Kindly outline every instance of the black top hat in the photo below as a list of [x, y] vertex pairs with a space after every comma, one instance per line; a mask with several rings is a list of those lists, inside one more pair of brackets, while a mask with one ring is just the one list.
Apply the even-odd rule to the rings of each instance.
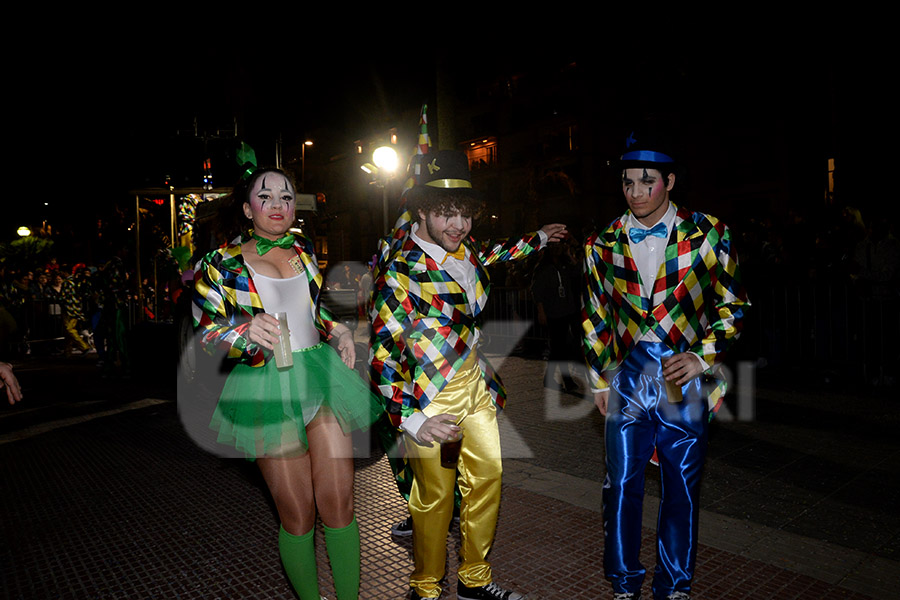
[[[440, 203], [449, 202], [453, 204], [457, 200], [472, 207], [480, 205], [483, 199], [480, 193], [473, 189], [467, 156], [464, 152], [453, 150], [441, 150], [427, 154], [421, 168], [421, 173], [416, 184], [408, 190], [407, 197], [413, 208], [417, 208], [429, 203], [436, 202]], [[473, 208], [473, 214], [481, 212], [479, 208]]]
[[464, 152], [453, 150], [440, 150], [427, 157], [422, 167], [423, 169], [418, 185], [434, 189], [459, 191], [472, 190], [471, 176], [468, 164], [468, 158]]

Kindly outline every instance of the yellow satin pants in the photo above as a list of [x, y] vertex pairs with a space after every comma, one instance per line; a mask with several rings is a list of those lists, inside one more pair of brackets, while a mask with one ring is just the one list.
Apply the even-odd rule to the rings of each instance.
[[438, 598], [445, 567], [448, 531], [454, 507], [454, 488], [457, 478], [461, 495], [460, 514], [460, 560], [457, 576], [464, 585], [475, 588], [492, 582], [491, 568], [486, 558], [494, 539], [500, 499], [502, 469], [500, 443], [495, 406], [487, 389], [473, 351], [459, 372], [422, 412], [428, 417], [448, 412], [462, 418], [463, 438], [457, 470], [440, 465], [440, 445], [424, 446], [405, 436], [407, 452], [414, 475], [408, 508], [413, 520], [414, 570], [410, 578], [410, 584], [422, 598]]

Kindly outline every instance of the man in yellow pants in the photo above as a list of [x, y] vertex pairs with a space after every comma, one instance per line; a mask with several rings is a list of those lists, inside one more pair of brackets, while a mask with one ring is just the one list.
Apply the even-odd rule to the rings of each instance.
[[[416, 218], [374, 281], [371, 315], [373, 328], [372, 379], [381, 394], [392, 423], [403, 431], [406, 450], [414, 475], [408, 504], [413, 523], [414, 570], [410, 578], [410, 599], [440, 598], [446, 555], [446, 537], [454, 506], [454, 483], [458, 480], [460, 492], [460, 564], [457, 574], [457, 597], [461, 600], [518, 600], [524, 596], [497, 586], [486, 556], [493, 542], [499, 506], [502, 468], [497, 413], [506, 398], [501, 382], [479, 350], [479, 315], [486, 305], [490, 284], [485, 267], [496, 261], [521, 259], [550, 241], [558, 241], [566, 235], [565, 225], [550, 225], [516, 240], [481, 245], [469, 238], [473, 220], [480, 213], [481, 199], [472, 188], [466, 154], [454, 151], [440, 151], [428, 157], [421, 180], [408, 192], [409, 214]], [[462, 440], [458, 463], [441, 466], [441, 444], [462, 431]]]

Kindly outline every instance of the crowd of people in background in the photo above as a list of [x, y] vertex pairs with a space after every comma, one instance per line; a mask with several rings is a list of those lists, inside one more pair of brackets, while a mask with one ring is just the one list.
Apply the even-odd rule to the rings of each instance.
[[[63, 356], [96, 355], [98, 366], [125, 371], [124, 328], [137, 320], [172, 321], [179, 296], [190, 283], [190, 271], [182, 278], [155, 285], [145, 277], [140, 284], [142, 303], [138, 302], [138, 286], [132, 270], [117, 257], [98, 265], [64, 264], [52, 259], [39, 268], [23, 268], [0, 262], [0, 357], [10, 358], [40, 351]], [[758, 219], [752, 215], [733, 221], [745, 279], [749, 289], [824, 282], [832, 286], [847, 286], [857, 296], [880, 299], [900, 297], [900, 246], [893, 219], [865, 216], [855, 207], [843, 207], [814, 214], [790, 213], [784, 220]], [[492, 268], [492, 286], [523, 290], [525, 294], [498, 296], [497, 301], [519, 301], [532, 293], [534, 277], [546, 268], [540, 255], [519, 262]], [[326, 290], [355, 290], [360, 318], [364, 318], [363, 307], [372, 276], [368, 264], [344, 261], [326, 272]], [[581, 262], [576, 248], [566, 248], [565, 262]], [[509, 306], [503, 313], [522, 316], [529, 312], [522, 306]], [[543, 330], [538, 313], [534, 314], [537, 331]], [[570, 292], [580, 299], [580, 288]]]
[[739, 234], [742, 270], [749, 286], [762, 287], [791, 283], [828, 282], [834, 285], [852, 285], [858, 294], [865, 296], [897, 296], [900, 292], [900, 241], [897, 237], [895, 222], [890, 216], [873, 212], [864, 215], [859, 208], [847, 207], [826, 207], [812, 215], [792, 211], [783, 219], [777, 221], [769, 217], [762, 219], [751, 217], [735, 223], [734, 228]]
[[[34, 354], [68, 357], [90, 355], [96, 356], [97, 366], [109, 371], [126, 372], [128, 367], [125, 335], [138, 295], [131, 275], [120, 258], [116, 257], [97, 266], [78, 263], [71, 265], [52, 259], [41, 267], [30, 269], [0, 263], [0, 353], [19, 358]], [[138, 308], [148, 318], [155, 318], [149, 299], [155, 297], [153, 288], [147, 285], [144, 306]]]

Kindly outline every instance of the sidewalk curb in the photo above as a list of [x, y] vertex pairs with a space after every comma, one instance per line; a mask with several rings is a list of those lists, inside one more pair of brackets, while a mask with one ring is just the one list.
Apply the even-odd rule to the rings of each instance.
[[[877, 598], [891, 598], [896, 591], [896, 582], [900, 580], [900, 563], [843, 547], [753, 523], [732, 518], [701, 509], [699, 540], [701, 544], [784, 569], [853, 591]], [[599, 513], [602, 505], [602, 483], [592, 481], [549, 470], [518, 459], [504, 459], [503, 484], [564, 502]], [[655, 532], [660, 498], [647, 494], [644, 503], [643, 527]]]

